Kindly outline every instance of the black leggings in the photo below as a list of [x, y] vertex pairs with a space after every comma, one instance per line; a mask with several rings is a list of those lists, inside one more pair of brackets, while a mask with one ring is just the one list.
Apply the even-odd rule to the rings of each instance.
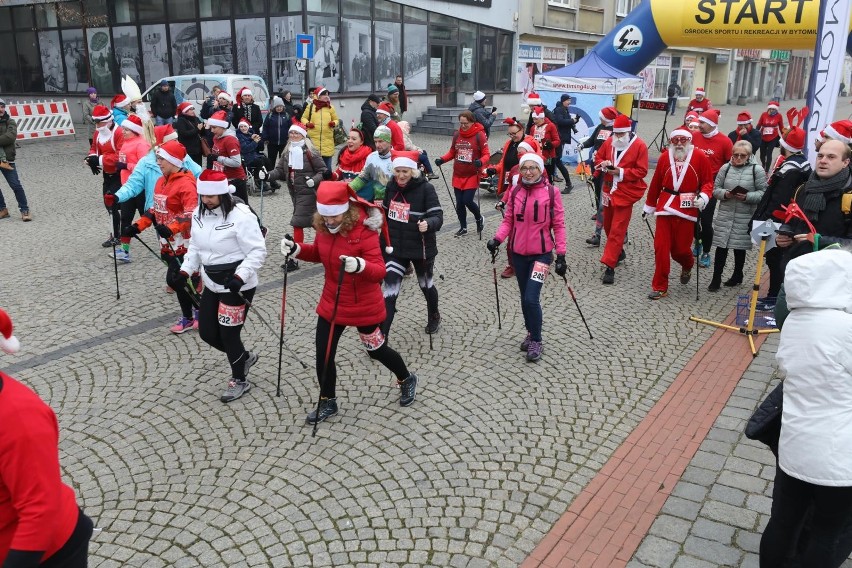
[[700, 223], [695, 223], [694, 236], [701, 239], [702, 248], [701, 252], [709, 254], [714, 234], [713, 228], [712, 224], [717, 200], [711, 197], [704, 210], [700, 212]]
[[74, 530], [69, 538], [63, 546], [53, 555], [39, 565], [39, 568], [87, 568], [89, 542], [93, 533], [93, 522], [81, 509], [79, 511], [77, 523]]
[[[245, 372], [244, 365], [247, 354], [241, 339], [241, 331], [244, 324], [228, 326], [220, 323], [218, 314], [220, 302], [228, 306], [242, 306], [246, 303], [236, 295], [230, 292], [218, 293], [205, 288], [201, 296], [198, 318], [199, 322], [199, 333], [202, 340], [217, 350], [226, 353], [231, 369], [232, 377], [239, 381], [245, 380]], [[240, 292], [250, 303], [257, 288], [254, 288]], [[243, 314], [243, 322], [247, 318], [249, 306], [245, 306]]]
[[267, 142], [267, 155], [268, 159], [274, 164], [276, 164], [279, 156], [282, 152], [287, 143], [279, 145]]
[[[186, 279], [180, 275], [179, 271], [183, 260], [183, 256], [174, 257], [168, 254], [161, 254], [161, 258], [167, 262], [168, 266], [166, 276], [166, 282], [169, 287], [173, 289], [181, 307], [182, 317], [192, 320], [193, 316], [192, 308], [193, 308], [192, 298], [186, 287]], [[193, 286], [197, 286], [198, 281], [198, 277], [192, 277], [191, 279]]]
[[404, 274], [409, 267], [409, 263], [413, 264], [418, 283], [426, 299], [427, 305], [427, 312], [429, 316], [438, 313], [438, 293], [433, 281], [434, 265], [434, 257], [427, 259], [400, 259], [389, 255], [386, 260], [386, 275], [384, 281], [383, 291], [387, 316], [381, 327], [384, 334], [387, 338], [396, 310], [396, 302], [399, 295]]
[[[569, 175], [568, 169], [566, 167], [561, 158], [563, 156], [564, 148], [567, 144], [560, 144], [557, 149], [557, 155], [553, 158], [552, 162], [555, 166], [555, 168], [558, 168], [564, 179], [567, 187], [571, 187], [572, 185]], [[551, 180], [554, 178], [551, 176]]]
[[132, 224], [136, 213], [137, 213], [141, 216], [145, 211], [145, 205], [146, 197], [144, 192], [120, 204], [121, 229], [123, 230]]
[[[329, 354], [327, 375], [323, 383], [323, 371], [325, 367], [326, 360], [325, 356], [331, 330], [331, 323], [318, 315], [316, 334], [316, 372], [320, 387], [320, 396], [326, 398], [336, 398], [336, 383], [337, 377], [335, 360], [336, 350], [340, 337], [347, 326], [335, 324]], [[408, 370], [400, 354], [388, 346], [385, 339], [379, 347], [372, 350], [367, 347], [367, 352], [370, 358], [379, 361], [396, 376], [400, 382], [409, 376]], [[367, 335], [381, 332], [379, 324], [368, 326], [358, 326], [357, 331], [361, 334]]]
[[[119, 173], [111, 174], [103, 173], [102, 195], [109, 193], [115, 194], [121, 186], [121, 182]], [[106, 208], [111, 215], [113, 231], [113, 238], [119, 238], [121, 231], [121, 209], [120, 205], [117, 201], [112, 208]]]
[[235, 190], [234, 195], [240, 198], [247, 206], [248, 204], [247, 183], [245, 179], [229, 179], [228, 182], [229, 184], [234, 186]]
[[470, 210], [476, 220], [481, 218], [481, 212], [479, 207], [476, 202], [476, 197], [479, 189], [462, 190], [454, 188], [456, 203], [456, 211], [459, 221], [461, 229], [467, 229], [467, 218], [466, 209]]
[[761, 141], [760, 148], [760, 162], [766, 172], [769, 172], [772, 165], [772, 155], [775, 147], [779, 145], [779, 139], [775, 139], [769, 142]]
[[[718, 282], [721, 281], [722, 274], [727, 258], [729, 249], [720, 247], [716, 247], [713, 271], [713, 280]], [[732, 280], [742, 280], [743, 276], [743, 270], [745, 262], [746, 250], [734, 249], [734, 270], [732, 276]]]
[[784, 255], [785, 249], [775, 247], [765, 253], [766, 266], [769, 270], [769, 287], [767, 293], [767, 297], [777, 297], [784, 280]]

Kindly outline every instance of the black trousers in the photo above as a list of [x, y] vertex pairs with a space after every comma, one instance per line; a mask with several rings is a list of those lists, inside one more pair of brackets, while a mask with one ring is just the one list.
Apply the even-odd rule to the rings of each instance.
[[715, 198], [711, 198], [703, 211], [700, 212], [700, 223], [695, 223], [694, 233], [695, 237], [701, 239], [702, 245], [702, 252], [709, 253], [712, 243], [714, 233], [712, 224], [717, 201]]
[[80, 509], [75, 528], [68, 540], [56, 553], [39, 565], [40, 568], [87, 568], [89, 542], [93, 533], [93, 521]]
[[391, 255], [386, 258], [386, 275], [384, 281], [384, 296], [387, 315], [381, 326], [383, 334], [387, 337], [396, 311], [396, 302], [400, 293], [404, 275], [410, 264], [412, 264], [420, 287], [426, 299], [428, 316], [438, 313], [438, 293], [433, 281], [434, 271], [434, 257], [427, 259], [401, 259]]
[[769, 286], [767, 296], [772, 297], [777, 297], [784, 280], [784, 249], [776, 247], [765, 253], [766, 266], [769, 270]]
[[277, 163], [278, 158], [286, 145], [286, 143], [279, 145], [270, 143], [272, 142], [267, 142], [267, 155], [268, 159], [272, 162], [273, 166]]
[[146, 197], [144, 191], [135, 197], [120, 204], [120, 212], [121, 222], [120, 226], [122, 230], [130, 226], [133, 222], [134, 218], [137, 213], [141, 216], [145, 210], [145, 205]]
[[572, 187], [572, 183], [570, 179], [568, 169], [562, 161], [563, 152], [566, 145], [565, 143], [561, 143], [557, 148], [556, 158], [555, 156], [552, 161], [553, 166], [559, 170], [563, 177], [565, 181], [566, 187]]
[[[729, 249], [720, 247], [716, 247], [713, 271], [713, 282], [721, 282], [722, 273], [727, 259]], [[746, 254], [746, 250], [734, 249], [734, 270], [732, 276], [732, 280], [742, 280]]]
[[[219, 303], [229, 306], [242, 306], [246, 303], [236, 295], [230, 292], [218, 293], [205, 288], [201, 296], [198, 318], [199, 322], [199, 333], [202, 340], [209, 345], [227, 355], [233, 378], [239, 381], [245, 380], [245, 374], [244, 365], [247, 354], [241, 339], [241, 331], [245, 324], [233, 325], [225, 325], [219, 321]], [[254, 288], [240, 292], [250, 303], [257, 289]], [[244, 321], [247, 316], [248, 306], [245, 306]]]
[[769, 142], [761, 141], [760, 148], [760, 161], [765, 171], [769, 172], [772, 165], [772, 155], [775, 147], [779, 146], [779, 139], [775, 139]]
[[[315, 341], [316, 355], [316, 370], [318, 381], [320, 385], [320, 396], [324, 398], [336, 398], [336, 383], [337, 377], [335, 359], [336, 351], [340, 337], [347, 326], [339, 325], [334, 326], [333, 335], [331, 323], [322, 317], [318, 316]], [[400, 354], [389, 347], [385, 338], [380, 347], [373, 349], [367, 348], [367, 352], [370, 358], [378, 361], [393, 373], [400, 382], [409, 376], [408, 370]], [[368, 326], [357, 326], [359, 334], [368, 335], [381, 332], [379, 324]], [[329, 347], [328, 342], [331, 334], [331, 342], [328, 359], [326, 363], [326, 351]], [[327, 363], [328, 368], [323, 382], [323, 373]]]
[[227, 182], [235, 187], [235, 191], [234, 195], [240, 198], [247, 206], [249, 202], [248, 199], [247, 188], [247, 184], [245, 179], [229, 179]]
[[[120, 173], [109, 174], [103, 173], [102, 195], [109, 193], [114, 194], [121, 186]], [[120, 205], [116, 202], [112, 208], [106, 208], [111, 217], [113, 232], [113, 238], [119, 238], [121, 230], [121, 210]]]
[[[161, 253], [161, 258], [168, 263], [166, 275], [166, 284], [173, 289], [178, 300], [183, 317], [189, 319], [193, 319], [193, 314], [192, 310], [193, 306], [192, 298], [186, 287], [187, 286], [186, 279], [180, 275], [179, 271], [183, 260], [183, 255], [175, 256]], [[193, 286], [197, 286], [198, 281], [198, 277], [191, 278]]]

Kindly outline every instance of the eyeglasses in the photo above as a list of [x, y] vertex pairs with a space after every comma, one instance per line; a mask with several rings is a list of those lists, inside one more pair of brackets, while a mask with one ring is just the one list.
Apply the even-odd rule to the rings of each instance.
[[540, 168], [537, 167], [539, 166], [523, 166], [519, 168], [519, 171], [524, 172], [531, 172], [535, 170], [540, 172]]
[[731, 155], [735, 158], [748, 158], [749, 156], [749, 154], [741, 153], [734, 153]]
[[687, 137], [677, 136], [678, 137], [673, 137], [670, 139], [671, 143], [676, 144], [683, 144], [688, 143], [691, 139]]

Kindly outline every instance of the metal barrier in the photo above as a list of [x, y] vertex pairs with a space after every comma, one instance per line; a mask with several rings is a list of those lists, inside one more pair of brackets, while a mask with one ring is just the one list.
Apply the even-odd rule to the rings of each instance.
[[61, 101], [51, 101], [24, 103], [13, 103], [7, 104], [7, 112], [17, 122], [17, 139], [32, 139], [72, 135], [76, 136], [74, 127], [66, 99]]

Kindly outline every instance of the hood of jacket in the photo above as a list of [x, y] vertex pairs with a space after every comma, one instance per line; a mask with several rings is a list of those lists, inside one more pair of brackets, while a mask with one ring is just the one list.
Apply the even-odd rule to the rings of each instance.
[[363, 111], [370, 111], [374, 113], [375, 113], [376, 108], [375, 110], [371, 105], [369, 100], [367, 100], [361, 105], [360, 109]]
[[834, 309], [852, 313], [852, 253], [843, 250], [827, 249], [821, 251], [805, 254], [794, 259], [788, 263], [785, 275], [785, 290], [789, 309], [800, 308]]
[[484, 128], [481, 123], [475, 122], [465, 131], [459, 129], [458, 132], [460, 137], [467, 138], [472, 138], [476, 136], [480, 132], [484, 132]]

